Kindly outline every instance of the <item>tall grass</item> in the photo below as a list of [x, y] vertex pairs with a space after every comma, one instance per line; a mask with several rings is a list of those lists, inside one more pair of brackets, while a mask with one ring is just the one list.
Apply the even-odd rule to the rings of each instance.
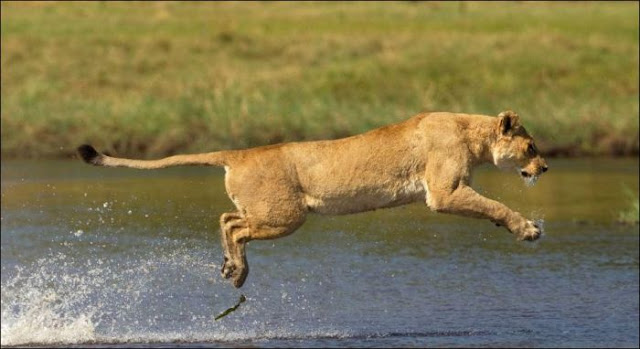
[[638, 3], [468, 3], [462, 7], [455, 3], [390, 2], [378, 3], [269, 3], [194, 3], [172, 2], [148, 3], [26, 3], [2, 2], [1, 115], [3, 157], [60, 157], [72, 154], [76, 145], [89, 141], [102, 149], [123, 155], [152, 157], [181, 152], [195, 152], [252, 146], [285, 141], [343, 137], [406, 118], [424, 110], [495, 114], [507, 108], [516, 110], [547, 154], [638, 154], [638, 129]]

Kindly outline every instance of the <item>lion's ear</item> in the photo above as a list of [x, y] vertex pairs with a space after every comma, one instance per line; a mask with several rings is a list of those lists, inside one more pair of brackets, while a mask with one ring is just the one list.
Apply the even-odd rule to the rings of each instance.
[[498, 117], [499, 118], [498, 127], [500, 134], [505, 135], [511, 133], [513, 129], [519, 125], [519, 116], [515, 112], [508, 110], [509, 111], [504, 111], [499, 114]]

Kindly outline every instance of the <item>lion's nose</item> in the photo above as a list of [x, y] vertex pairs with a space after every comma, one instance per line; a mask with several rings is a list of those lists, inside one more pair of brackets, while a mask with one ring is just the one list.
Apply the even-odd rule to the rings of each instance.
[[543, 165], [542, 170], [543, 173], [548, 171], [548, 166], [544, 166]]
[[521, 172], [521, 176], [525, 177], [529, 177], [530, 175], [529, 173], [523, 170]]

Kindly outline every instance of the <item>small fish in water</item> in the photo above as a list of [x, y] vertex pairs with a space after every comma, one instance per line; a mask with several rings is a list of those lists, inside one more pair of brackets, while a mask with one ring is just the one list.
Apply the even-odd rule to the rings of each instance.
[[246, 301], [246, 297], [243, 295], [241, 295], [236, 305], [230, 308], [229, 308], [215, 318], [216, 321], [226, 316], [237, 309], [240, 305], [242, 303]]

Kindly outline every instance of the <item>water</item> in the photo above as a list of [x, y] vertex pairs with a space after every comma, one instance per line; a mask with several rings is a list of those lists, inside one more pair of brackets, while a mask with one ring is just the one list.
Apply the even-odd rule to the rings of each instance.
[[[432, 213], [420, 204], [348, 216], [312, 216], [297, 233], [279, 240], [250, 242], [247, 252], [251, 270], [245, 286], [238, 291], [218, 275], [222, 257], [219, 241], [218, 216], [232, 207], [224, 192], [222, 171], [214, 168], [177, 168], [153, 171], [95, 168], [76, 161], [2, 161], [2, 273], [2, 345], [118, 346], [255, 347], [360, 347], [413, 346], [584, 347], [639, 346], [639, 310], [638, 227], [615, 224], [619, 212], [631, 206], [624, 190], [638, 194], [638, 159], [624, 160], [550, 160], [550, 169], [532, 189], [514, 175], [487, 168], [479, 169], [474, 184], [477, 190], [532, 218], [544, 220], [545, 236], [535, 243], [517, 242], [507, 231], [488, 222]], [[242, 293], [248, 298], [237, 310], [217, 322], [213, 318], [235, 304]]]

